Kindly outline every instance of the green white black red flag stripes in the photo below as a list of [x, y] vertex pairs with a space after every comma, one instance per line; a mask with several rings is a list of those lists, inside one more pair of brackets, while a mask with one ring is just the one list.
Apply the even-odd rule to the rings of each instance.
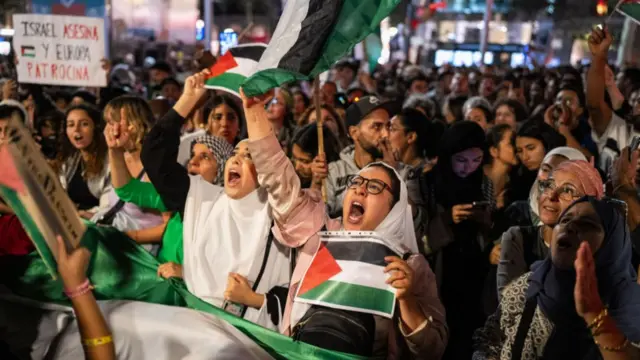
[[629, 18], [638, 24], [640, 24], [640, 0], [621, 0], [616, 9], [616, 10]]
[[250, 76], [255, 72], [258, 63], [266, 48], [266, 44], [256, 43], [238, 45], [230, 49], [223, 56], [219, 58], [215, 65], [210, 69], [211, 73], [211, 77], [205, 82], [205, 87], [212, 89], [227, 91], [239, 97], [239, 89], [241, 84]]
[[387, 262], [383, 259], [387, 256], [399, 256], [398, 252], [394, 251], [391, 246], [371, 232], [358, 233], [338, 232], [321, 233], [321, 241], [320, 246], [298, 289], [295, 300], [298, 302], [354, 311], [364, 312], [391, 318], [394, 312], [396, 296], [396, 290], [385, 282], [389, 276], [383, 272]]
[[259, 62], [256, 73], [249, 78], [242, 86], [247, 96], [255, 96], [288, 82], [310, 79], [327, 70], [338, 60], [350, 52], [356, 44], [363, 40], [366, 36], [377, 29], [381, 21], [391, 13], [401, 0], [298, 0], [288, 1], [269, 45]]

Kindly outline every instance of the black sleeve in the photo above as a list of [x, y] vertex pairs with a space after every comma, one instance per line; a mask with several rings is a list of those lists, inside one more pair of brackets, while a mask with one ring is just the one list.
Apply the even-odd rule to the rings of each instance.
[[618, 110], [614, 110], [614, 113], [623, 119], [627, 119], [632, 113], [633, 109], [630, 105], [626, 99], [625, 99], [622, 105]]
[[184, 119], [172, 108], [151, 130], [145, 139], [141, 153], [141, 159], [145, 170], [149, 178], [161, 197], [164, 204], [169, 211], [176, 211], [183, 215], [185, 205], [190, 185], [190, 180], [186, 169], [177, 162], [177, 158], [180, 141], [180, 134]]
[[278, 326], [280, 322], [280, 314], [284, 313], [286, 303], [288, 294], [288, 288], [284, 287], [276, 286], [271, 289], [266, 295], [267, 305], [267, 311], [270, 316], [271, 320], [274, 325]]

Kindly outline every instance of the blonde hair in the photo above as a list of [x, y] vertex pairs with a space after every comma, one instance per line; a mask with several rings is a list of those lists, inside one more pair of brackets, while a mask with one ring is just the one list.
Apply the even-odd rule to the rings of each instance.
[[120, 96], [110, 101], [106, 106], [103, 112], [103, 116], [107, 122], [121, 122], [121, 110], [124, 109], [132, 139], [134, 142], [136, 151], [141, 149], [143, 140], [153, 123], [155, 118], [151, 109], [147, 102], [139, 97], [131, 96]]

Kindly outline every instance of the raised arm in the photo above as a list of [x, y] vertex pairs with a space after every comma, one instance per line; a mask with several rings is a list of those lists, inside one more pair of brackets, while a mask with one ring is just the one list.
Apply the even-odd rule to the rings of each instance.
[[612, 38], [609, 32], [605, 29], [601, 30], [595, 28], [589, 38], [589, 46], [592, 56], [592, 63], [587, 76], [587, 107], [589, 111], [591, 124], [594, 131], [600, 136], [604, 134], [611, 121], [612, 110], [608, 106], [605, 101], [605, 67], [607, 64], [607, 59], [609, 48], [612, 42]]
[[158, 192], [169, 211], [183, 212], [190, 185], [190, 180], [186, 169], [180, 165], [177, 161], [181, 129], [185, 119], [194, 108], [198, 102], [206, 93], [204, 82], [210, 71], [206, 70], [187, 78], [183, 94], [175, 105], [151, 130], [145, 140], [141, 155], [141, 159], [148, 176]]
[[303, 244], [313, 235], [322, 228], [325, 222], [325, 206], [318, 191], [302, 191], [300, 180], [291, 162], [282, 149], [272, 129], [264, 108], [268, 96], [263, 96], [259, 98], [247, 98], [242, 95], [249, 138], [249, 147], [258, 175], [258, 180], [261, 187], [267, 190], [273, 215], [279, 230], [276, 238], [287, 246], [297, 247]]
[[131, 179], [128, 183], [121, 187], [115, 188], [115, 192], [121, 200], [137, 205], [138, 207], [157, 210], [165, 213], [167, 209], [158, 193], [152, 183], [144, 182], [137, 179]]
[[127, 167], [125, 159], [125, 150], [124, 146], [129, 142], [129, 132], [127, 126], [126, 113], [123, 108], [121, 111], [121, 123], [108, 123], [105, 128], [104, 135], [109, 151], [109, 156], [108, 156], [111, 173], [111, 180], [113, 188], [118, 188], [124, 186], [132, 180], [132, 177]]

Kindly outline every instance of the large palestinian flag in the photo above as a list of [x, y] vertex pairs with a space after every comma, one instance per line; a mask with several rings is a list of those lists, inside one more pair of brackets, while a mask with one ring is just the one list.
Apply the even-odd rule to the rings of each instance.
[[229, 49], [210, 69], [211, 75], [205, 84], [207, 88], [226, 91], [239, 97], [239, 89], [241, 84], [256, 71], [256, 67], [267, 46], [261, 43], [252, 43], [237, 46]]
[[378, 28], [380, 22], [392, 12], [402, 0], [298, 0], [288, 1], [272, 38], [258, 65], [257, 70], [242, 86], [248, 97], [264, 93], [270, 89], [292, 81], [309, 80], [328, 69], [337, 61], [352, 51], [353, 47]]
[[640, 0], [621, 0], [616, 9], [619, 12], [631, 19], [638, 24], [640, 24]]
[[346, 310], [364, 312], [391, 318], [394, 312], [396, 296], [395, 289], [385, 283], [388, 277], [383, 271], [387, 264], [384, 258], [388, 256], [399, 256], [400, 254], [390, 248], [390, 246], [370, 232], [357, 233], [337, 232], [327, 232], [321, 234], [321, 244], [298, 289], [295, 301]]

